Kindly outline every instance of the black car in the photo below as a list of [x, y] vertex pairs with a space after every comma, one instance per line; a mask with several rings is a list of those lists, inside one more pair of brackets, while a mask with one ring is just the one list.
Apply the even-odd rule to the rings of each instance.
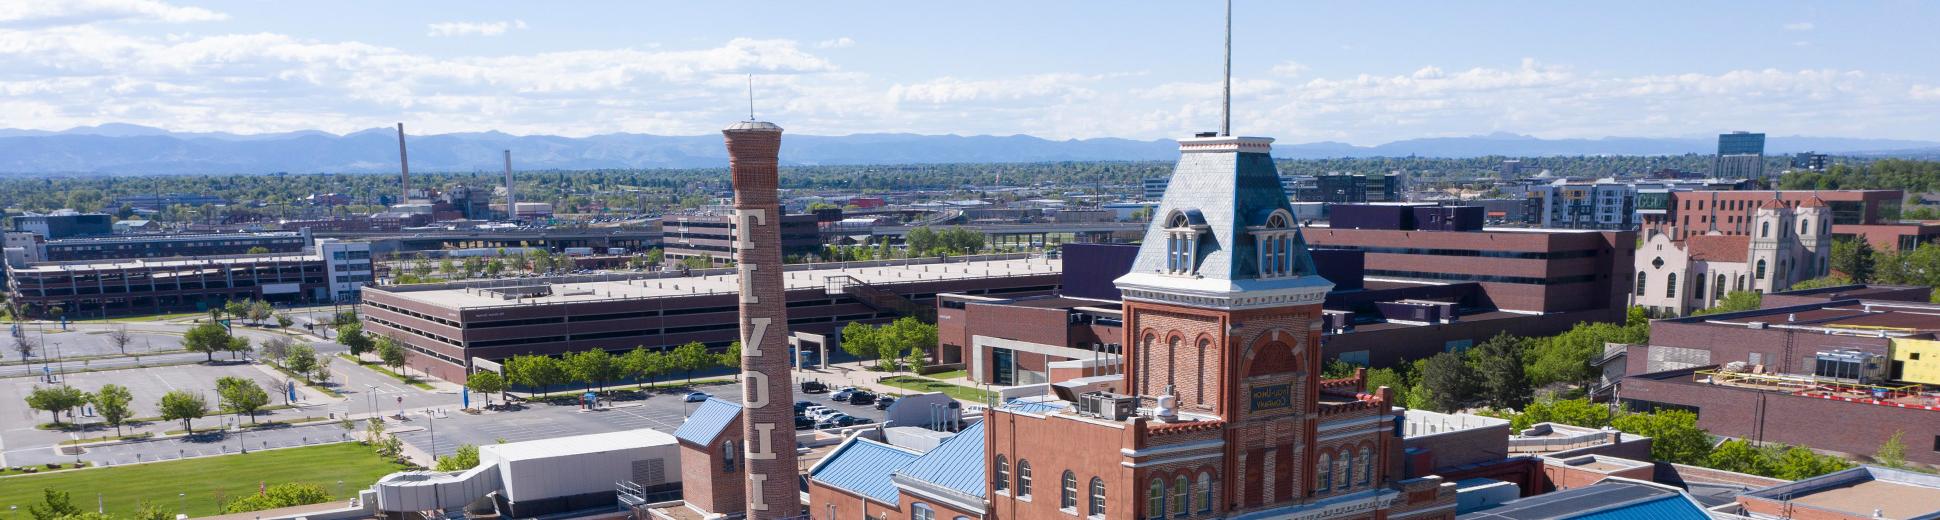
[[879, 410], [885, 410], [896, 402], [896, 397], [884, 396], [877, 399], [874, 407]]
[[807, 401], [796, 401], [793, 406], [795, 414], [800, 415], [809, 407], [814, 405], [814, 403]]
[[829, 389], [827, 385], [818, 381], [805, 381], [801, 383], [802, 392], [811, 394], [828, 392]]
[[854, 417], [851, 425], [858, 425], [871, 424], [876, 421], [866, 417]]
[[873, 404], [877, 399], [877, 395], [864, 391], [857, 391], [849, 396], [848, 403], [854, 405], [864, 405]]
[[797, 415], [794, 420], [794, 430], [805, 430], [814, 429], [816, 426], [816, 421], [808, 417]]

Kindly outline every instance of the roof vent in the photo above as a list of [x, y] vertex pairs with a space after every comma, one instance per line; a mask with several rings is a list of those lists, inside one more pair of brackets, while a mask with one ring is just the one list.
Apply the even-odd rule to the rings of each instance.
[[1766, 322], [1758, 321], [1753, 321], [1746, 324], [1747, 328], [1752, 329], [1765, 329], [1769, 326]]

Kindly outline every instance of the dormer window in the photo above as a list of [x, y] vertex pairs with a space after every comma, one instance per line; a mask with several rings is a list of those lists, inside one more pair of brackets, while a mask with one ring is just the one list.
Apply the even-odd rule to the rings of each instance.
[[1298, 253], [1296, 243], [1296, 230], [1293, 226], [1292, 216], [1284, 210], [1275, 210], [1268, 217], [1263, 225], [1252, 227], [1250, 231], [1255, 238], [1256, 252], [1258, 259], [1258, 278], [1276, 278], [1296, 275]]
[[1166, 217], [1164, 231], [1167, 242], [1166, 273], [1177, 275], [1195, 275], [1197, 271], [1198, 252], [1201, 236], [1209, 229], [1196, 210], [1176, 210]]

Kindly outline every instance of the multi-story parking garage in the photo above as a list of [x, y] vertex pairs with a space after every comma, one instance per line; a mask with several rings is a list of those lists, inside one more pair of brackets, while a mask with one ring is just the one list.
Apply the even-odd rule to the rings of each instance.
[[[722, 349], [737, 339], [739, 278], [731, 269], [715, 269], [680, 276], [675, 272], [616, 275], [593, 275], [365, 288], [362, 309], [368, 331], [397, 339], [409, 348], [409, 365], [443, 379], [462, 382], [476, 358], [496, 360], [523, 354], [556, 354], [593, 349], [669, 348], [694, 341]], [[787, 267], [788, 331], [831, 335], [850, 322], [883, 323], [905, 315], [928, 315], [938, 293], [1017, 296], [1053, 293], [1058, 287], [1061, 261], [1022, 255], [996, 255], [963, 259], [937, 259], [792, 265]]]

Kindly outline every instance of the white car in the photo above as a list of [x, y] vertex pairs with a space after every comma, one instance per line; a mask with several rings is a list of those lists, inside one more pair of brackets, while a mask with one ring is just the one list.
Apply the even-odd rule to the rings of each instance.
[[818, 406], [809, 409], [805, 412], [805, 416], [819, 421], [829, 416], [840, 414], [840, 411], [831, 408]]

